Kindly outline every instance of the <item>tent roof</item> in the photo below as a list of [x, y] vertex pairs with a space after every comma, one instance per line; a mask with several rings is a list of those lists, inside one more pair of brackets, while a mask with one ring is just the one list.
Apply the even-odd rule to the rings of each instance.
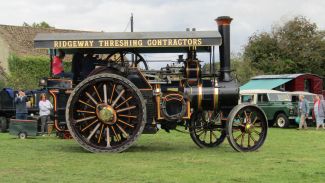
[[272, 89], [277, 87], [292, 80], [293, 79], [255, 79], [251, 80], [247, 83], [240, 87], [240, 90], [259, 89]]

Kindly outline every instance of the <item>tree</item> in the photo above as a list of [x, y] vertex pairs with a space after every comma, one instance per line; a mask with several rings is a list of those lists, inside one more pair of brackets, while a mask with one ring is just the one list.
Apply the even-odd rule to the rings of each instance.
[[56, 28], [54, 27], [49, 25], [47, 22], [43, 21], [39, 23], [35, 23], [35, 22], [31, 24], [31, 25], [25, 22], [24, 21], [23, 26], [37, 28]]
[[274, 26], [271, 33], [264, 32], [259, 34], [255, 34], [249, 38], [249, 41], [244, 50], [244, 60], [249, 60], [255, 68], [269, 74], [296, 73], [312, 73], [325, 76], [325, 47], [324, 32], [318, 30], [317, 25], [304, 17], [298, 16], [287, 22], [282, 26]]

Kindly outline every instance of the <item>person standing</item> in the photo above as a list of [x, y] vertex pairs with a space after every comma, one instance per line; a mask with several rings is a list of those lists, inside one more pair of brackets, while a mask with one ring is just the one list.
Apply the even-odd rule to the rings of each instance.
[[27, 114], [28, 114], [26, 102], [27, 102], [27, 97], [23, 91], [21, 90], [19, 90], [18, 93], [15, 98], [16, 112], [16, 119], [21, 119], [26, 120], [27, 118]]
[[316, 130], [318, 130], [320, 126], [322, 126], [324, 130], [325, 128], [324, 124], [325, 110], [325, 100], [320, 100], [320, 96], [318, 95], [315, 96], [314, 111], [316, 122]]
[[308, 101], [305, 99], [303, 95], [300, 95], [299, 97], [299, 101], [298, 105], [299, 113], [298, 113], [300, 117], [299, 130], [303, 128], [301, 127], [304, 126], [304, 129], [307, 129], [307, 124], [306, 120], [308, 119], [309, 107]]
[[46, 133], [46, 125], [50, 120], [50, 113], [53, 108], [53, 106], [49, 100], [47, 100], [46, 96], [43, 92], [40, 96], [39, 107], [40, 111], [39, 111], [41, 122], [41, 133]]

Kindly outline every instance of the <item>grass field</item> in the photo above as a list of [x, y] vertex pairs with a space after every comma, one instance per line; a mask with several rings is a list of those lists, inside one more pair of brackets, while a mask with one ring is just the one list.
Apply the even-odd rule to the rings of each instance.
[[213, 149], [199, 149], [191, 140], [188, 134], [173, 132], [169, 134], [163, 131], [155, 135], [142, 135], [139, 141], [126, 152], [117, 154], [95, 154], [86, 152], [73, 140], [63, 140], [52, 137], [39, 137], [32, 139], [21, 140], [7, 134], [0, 134], [0, 182], [122, 182], [325, 182], [325, 130], [319, 131], [312, 129], [305, 131], [298, 131], [294, 129], [281, 129], [271, 128], [265, 144], [258, 152], [246, 153], [235, 152], [226, 141], [220, 147]]

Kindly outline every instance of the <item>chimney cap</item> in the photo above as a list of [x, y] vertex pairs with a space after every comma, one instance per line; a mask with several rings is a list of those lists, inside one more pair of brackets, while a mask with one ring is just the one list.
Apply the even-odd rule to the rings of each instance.
[[231, 17], [227, 16], [221, 16], [215, 19], [215, 20], [219, 26], [222, 25], [230, 25], [230, 24], [233, 19]]

